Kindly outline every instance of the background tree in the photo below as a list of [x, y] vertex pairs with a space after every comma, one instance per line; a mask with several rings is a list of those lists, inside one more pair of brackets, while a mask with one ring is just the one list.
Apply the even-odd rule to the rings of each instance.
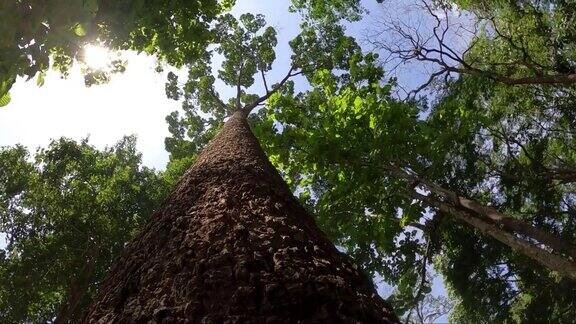
[[[572, 136], [573, 128], [570, 115], [564, 113], [563, 102], [571, 96], [537, 86], [512, 87], [499, 83], [495, 84], [479, 77], [463, 77], [436, 106], [436, 119], [453, 120], [442, 127], [452, 127], [465, 124], [466, 119], [476, 125], [473, 144], [475, 153], [464, 160], [470, 167], [467, 172], [475, 170], [479, 176], [472, 195], [479, 201], [496, 208], [513, 219], [525, 221], [530, 227], [519, 228], [515, 223], [503, 224], [504, 228], [513, 232], [519, 237], [542, 242], [574, 264], [574, 229], [572, 192], [574, 184], [567, 176], [574, 165], [572, 154], [574, 144]], [[574, 282], [559, 279], [554, 272], [550, 273], [512, 253], [490, 248], [472, 263], [467, 262], [471, 267], [468, 276], [448, 275], [449, 282], [454, 282], [454, 287], [470, 301], [462, 303], [455, 314], [464, 314], [463, 319], [472, 314], [481, 317], [491, 313], [521, 321], [540, 319], [545, 313], [563, 320], [573, 315], [568, 310], [573, 308], [569, 296], [574, 293]], [[471, 249], [478, 251], [477, 242], [468, 242], [474, 244], [455, 253], [447, 253], [445, 260], [454, 257], [449, 267], [469, 259], [467, 252]], [[478, 302], [469, 288], [472, 281], [475, 287], [482, 287], [495, 297], [492, 301]], [[554, 234], [556, 242], [544, 243], [534, 228]], [[454, 242], [467, 242], [460, 236], [454, 236]], [[478, 274], [483, 267], [489, 267], [482, 276]]]
[[135, 151], [135, 137], [126, 137], [113, 147], [100, 151], [89, 145], [86, 140], [78, 143], [67, 139], [54, 140], [46, 149], [39, 150], [33, 157], [21, 146], [1, 148], [0, 156], [0, 233], [4, 234], [7, 244], [0, 252], [0, 321], [7, 323], [32, 322], [49, 322], [62, 323], [79, 320], [80, 316], [93, 297], [104, 275], [127, 241], [133, 236], [164, 197], [168, 188], [165, 183], [155, 171], [141, 166], [141, 155]]
[[[548, 6], [546, 2], [518, 4], [495, 2], [467, 3], [475, 10], [489, 11], [513, 33], [516, 41], [526, 47], [527, 55], [496, 33], [479, 30], [461, 57], [490, 70], [486, 73], [469, 73], [465, 71], [452, 75], [457, 81], [446, 80], [445, 88], [433, 94], [439, 97], [427, 110], [426, 100], [415, 104], [422, 109], [410, 108], [411, 103], [406, 103], [404, 108], [390, 109], [392, 98], [372, 99], [379, 90], [358, 90], [358, 85], [339, 88], [339, 79], [332, 76], [314, 91], [304, 95], [288, 94], [299, 100], [279, 100], [283, 113], [273, 113], [269, 126], [277, 125], [267, 133], [282, 133], [269, 150], [278, 154], [273, 158], [282, 170], [289, 170], [300, 186], [308, 185], [312, 202], [320, 212], [326, 209], [327, 228], [336, 229], [334, 235], [344, 240], [374, 267], [389, 254], [378, 241], [389, 242], [396, 232], [373, 211], [386, 204], [397, 208], [400, 215], [414, 215], [396, 222], [436, 233], [436, 244], [419, 243], [420, 263], [426, 263], [428, 246], [439, 249], [436, 264], [460, 301], [453, 318], [464, 321], [507, 320], [521, 321], [548, 320], [549, 316], [563, 322], [572, 318], [574, 283], [542, 268], [518, 253], [503, 248], [499, 243], [481, 238], [448, 220], [464, 210], [497, 226], [484, 229], [490, 234], [508, 232], [510, 241], [522, 240], [531, 246], [538, 242], [563, 259], [566, 265], [555, 269], [561, 272], [574, 267], [573, 204], [573, 114], [571, 108], [573, 85], [569, 82], [548, 82], [549, 77], [562, 75], [549, 61], [542, 63], [548, 68], [537, 72], [525, 66], [526, 60], [538, 60], [539, 54], [557, 50], [559, 44], [545, 43], [544, 37], [569, 33], [569, 14], [574, 5], [568, 2]], [[428, 30], [429, 39], [417, 33], [405, 39], [438, 42], [441, 50], [450, 51], [443, 46], [444, 24], [451, 26], [442, 14], [451, 14], [430, 4], [423, 9], [439, 23]], [[416, 60], [419, 47], [408, 42], [405, 53]], [[531, 82], [502, 82], [489, 73], [508, 78], [527, 79]], [[323, 110], [308, 112], [301, 107], [318, 107], [311, 98], [327, 106]], [[408, 273], [407, 280], [426, 282], [425, 275]], [[445, 55], [445, 60], [459, 69], [465, 69], [466, 65]], [[400, 245], [415, 246], [403, 235], [397, 235]], [[337, 221], [330, 217], [336, 209], [341, 208], [342, 219]], [[388, 159], [403, 167], [386, 168], [382, 163]], [[531, 24], [541, 18], [551, 29]], [[430, 47], [431, 55], [444, 55], [435, 47]], [[523, 20], [529, 28], [523, 30], [515, 27]], [[331, 150], [340, 147], [340, 153], [326, 154], [329, 146]], [[408, 293], [411, 300], [425, 289]], [[391, 277], [401, 287], [404, 281], [397, 277]], [[381, 107], [372, 111], [373, 102], [380, 102]], [[373, 142], [372, 149], [364, 150], [365, 143]], [[374, 129], [381, 117], [382, 130]], [[561, 56], [570, 57], [571, 51], [566, 49]], [[390, 49], [400, 43], [387, 42]], [[326, 147], [311, 141], [328, 142]], [[362, 228], [374, 228], [368, 235]], [[562, 23], [551, 23], [562, 16]], [[413, 220], [427, 221], [414, 225]], [[469, 258], [472, 250], [477, 258]], [[392, 186], [398, 180], [403, 184]]]

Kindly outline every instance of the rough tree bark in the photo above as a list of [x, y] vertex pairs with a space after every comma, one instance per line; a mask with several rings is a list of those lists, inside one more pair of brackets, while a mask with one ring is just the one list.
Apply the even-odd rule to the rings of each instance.
[[99, 294], [85, 315], [84, 322], [123, 323], [146, 322], [191, 322], [214, 323], [259, 322], [392, 323], [398, 322], [390, 307], [378, 295], [371, 281], [342, 254], [334, 246], [319, 230], [312, 218], [298, 202], [266, 157], [249, 127], [242, 112], [237, 112], [229, 120], [218, 135], [201, 154], [194, 165], [189, 169], [159, 212], [154, 215], [139, 237], [129, 244], [101, 287]]

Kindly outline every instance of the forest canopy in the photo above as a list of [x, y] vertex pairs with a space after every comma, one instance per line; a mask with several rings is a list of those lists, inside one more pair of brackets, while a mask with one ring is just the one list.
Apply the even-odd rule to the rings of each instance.
[[[84, 140], [59, 139], [34, 154], [21, 145], [0, 149], [0, 231], [6, 238], [6, 246], [0, 246], [0, 322], [78, 322], [126, 243], [137, 234], [227, 120], [237, 111], [244, 115], [272, 164], [332, 242], [352, 258], [362, 271], [392, 287], [386, 298], [403, 322], [426, 323], [448, 315], [451, 322], [570, 322], [576, 315], [576, 1], [490, 1], [406, 0], [406, 10], [426, 23], [419, 24], [391, 10], [390, 1], [291, 1], [290, 11], [302, 18], [295, 38], [287, 39], [259, 13], [229, 13], [235, 1], [97, 1], [47, 4], [42, 1], [12, 1], [0, 4], [0, 106], [11, 110], [9, 90], [19, 77], [42, 79], [49, 67], [65, 75], [72, 65], [82, 62], [84, 45], [95, 42], [111, 50], [130, 50], [157, 56], [167, 71], [165, 95], [183, 106], [166, 117], [169, 134], [164, 143], [170, 159], [163, 172], [143, 166], [134, 137], [126, 137], [113, 146], [99, 150]], [[105, 70], [85, 70], [87, 84], [109, 82], [111, 73], [123, 72], [123, 62], [117, 61]], [[279, 43], [290, 47], [289, 65], [277, 65]], [[441, 277], [448, 293], [439, 294], [433, 290], [434, 276]], [[425, 71], [423, 79], [402, 84], [418, 67]], [[363, 26], [360, 36], [350, 32], [349, 26]]]

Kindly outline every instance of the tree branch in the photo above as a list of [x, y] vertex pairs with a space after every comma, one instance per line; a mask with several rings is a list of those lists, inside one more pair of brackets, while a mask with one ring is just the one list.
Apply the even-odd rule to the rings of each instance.
[[421, 261], [420, 280], [419, 287], [414, 298], [412, 302], [413, 303], [408, 314], [406, 318], [406, 323], [410, 323], [410, 318], [414, 309], [417, 309], [419, 302], [420, 304], [420, 299], [424, 293], [424, 288], [428, 282], [426, 277], [427, 275], [427, 265], [431, 256], [432, 250], [432, 245], [428, 240], [426, 247], [426, 249]]
[[260, 70], [262, 79], [263, 81], [263, 83], [266, 93], [269, 93], [270, 92], [268, 87], [267, 82], [264, 71], [262, 70]]
[[248, 116], [253, 109], [263, 102], [269, 98], [274, 94], [280, 90], [291, 77], [298, 75], [302, 73], [302, 71], [297, 72], [293, 73], [296, 67], [292, 66], [286, 75], [279, 83], [275, 85], [271, 91], [267, 91], [267, 93], [259, 98], [249, 105], [248, 105], [241, 109], [244, 115]]
[[[402, 20], [397, 19], [394, 14], [380, 21], [380, 31], [365, 39], [378, 49], [388, 52], [387, 64], [396, 60], [400, 62], [395, 66], [412, 61], [427, 62], [436, 66], [426, 81], [407, 94], [408, 99], [430, 86], [436, 80], [444, 75], [445, 83], [449, 80], [451, 73], [475, 75], [508, 85], [571, 85], [576, 84], [576, 73], [572, 71], [565, 71], [559, 70], [552, 65], [539, 62], [533, 57], [521, 40], [514, 39], [499, 28], [498, 23], [494, 17], [485, 17], [477, 16], [477, 23], [484, 21], [490, 23], [494, 31], [494, 38], [502, 40], [511, 51], [517, 53], [518, 59], [511, 62], [483, 62], [480, 67], [477, 63], [466, 58], [469, 53], [478, 43], [478, 28], [470, 30], [463, 26], [455, 27], [450, 21], [450, 13], [444, 8], [444, 16], [440, 17], [437, 11], [425, 0], [420, 0], [419, 8], [431, 18], [431, 30], [427, 36], [420, 31], [420, 26], [409, 26]], [[469, 45], [461, 50], [451, 47], [448, 36], [453, 34], [466, 38], [458, 34], [462, 29], [471, 34]], [[379, 37], [388, 39], [380, 41]], [[450, 31], [457, 28], [455, 33]]]

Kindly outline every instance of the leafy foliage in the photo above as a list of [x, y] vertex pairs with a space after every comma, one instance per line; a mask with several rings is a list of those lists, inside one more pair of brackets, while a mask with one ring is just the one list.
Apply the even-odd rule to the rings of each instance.
[[[264, 78], [266, 73], [271, 69], [272, 64], [275, 59], [276, 33], [272, 27], [265, 27], [265, 22], [262, 15], [243, 14], [238, 21], [231, 14], [220, 16], [215, 24], [214, 33], [215, 48], [213, 52], [208, 52], [199, 59], [188, 64], [188, 81], [184, 84], [179, 84], [178, 77], [175, 73], [169, 73], [166, 91], [168, 97], [177, 100], [183, 98], [183, 116], [178, 112], [174, 112], [167, 117], [171, 137], [166, 139], [166, 148], [171, 155], [171, 160], [180, 159], [198, 154], [200, 150], [217, 132], [226, 117], [244, 105], [253, 104], [258, 97], [258, 95], [246, 93], [244, 89], [250, 88], [255, 82], [254, 76], [258, 73]], [[213, 54], [220, 54], [224, 59], [218, 74], [218, 78], [223, 81], [225, 85], [234, 87], [237, 93], [236, 97], [223, 100], [215, 89], [216, 78], [211, 74], [211, 63]]]
[[[317, 71], [312, 83], [313, 90], [300, 94], [287, 93], [269, 103], [270, 109], [266, 118], [271, 121], [255, 127], [273, 161], [288, 178], [294, 189], [300, 188], [300, 197], [309, 201], [315, 210], [320, 224], [324, 230], [337, 244], [346, 248], [363, 268], [372, 272], [380, 272], [388, 282], [399, 285], [399, 290], [406, 294], [417, 286], [417, 268], [413, 267], [424, 253], [424, 241], [414, 228], [403, 227], [419, 219], [424, 206], [412, 203], [412, 199], [396, 194], [403, 191], [403, 183], [382, 175], [382, 159], [405, 158], [407, 153], [422, 145], [414, 135], [418, 130], [418, 109], [413, 105], [395, 101], [390, 95], [392, 84], [381, 85], [382, 70], [374, 66], [375, 55], [356, 56], [351, 59], [349, 72], [337, 76], [325, 70]], [[397, 304], [395, 310], [401, 314], [402, 310]], [[397, 213], [402, 205], [402, 214]]]
[[[267, 100], [271, 100], [281, 92], [293, 90], [293, 77], [303, 75], [310, 81], [318, 67], [330, 70], [349, 68], [349, 58], [360, 53], [360, 48], [353, 38], [346, 36], [342, 27], [336, 24], [323, 24], [319, 26], [309, 23], [304, 23], [300, 34], [289, 43], [293, 51], [292, 64], [284, 78], [274, 85], [269, 82], [267, 75], [271, 70], [276, 57], [274, 48], [277, 44], [276, 31], [271, 27], [267, 27], [262, 15], [243, 14], [237, 19], [228, 14], [218, 18], [215, 25], [213, 50], [192, 63], [188, 64], [188, 80], [182, 84], [176, 74], [169, 73], [166, 91], [168, 97], [177, 100], [182, 99], [183, 116], [178, 112], [174, 112], [167, 117], [171, 137], [166, 139], [166, 148], [170, 153], [173, 160], [196, 155], [199, 151], [216, 133], [226, 117], [239, 110], [244, 110], [248, 115], [252, 110], [262, 108]], [[215, 89], [216, 78], [212, 73], [211, 65], [215, 54], [223, 60], [216, 75], [221, 82], [235, 90], [236, 96], [224, 100]], [[260, 79], [264, 93], [262, 96], [252, 92], [257, 79]]]
[[[221, 12], [232, 5], [233, 1], [202, 0], [154, 1], [132, 0], [127, 1], [87, 0], [59, 1], [55, 3], [35, 0], [3, 1], [0, 6], [0, 98], [4, 97], [18, 76], [30, 78], [47, 70], [50, 65], [65, 74], [75, 59], [82, 59], [82, 47], [88, 43], [97, 42], [111, 49], [130, 49], [156, 55], [170, 64], [178, 66], [193, 61], [202, 54], [212, 36], [209, 30], [211, 21]], [[98, 77], [97, 73], [91, 77]]]
[[21, 146], [1, 148], [0, 157], [0, 233], [4, 234], [7, 244], [0, 252], [0, 321], [7, 323], [51, 321], [55, 318], [77, 321], [84, 308], [90, 301], [103, 277], [128, 240], [132, 237], [167, 193], [168, 188], [162, 178], [152, 170], [141, 166], [141, 156], [135, 151], [135, 137], [126, 137], [113, 147], [100, 152], [85, 141], [79, 143], [66, 139], [55, 140], [45, 149], [39, 150], [33, 157]]
[[302, 0], [292, 0], [292, 10], [299, 10], [305, 13], [306, 16], [314, 20], [323, 20], [335, 22], [340, 19], [346, 19], [352, 21], [358, 20], [361, 18], [361, 14], [365, 12], [358, 0], [335, 0], [327, 2], [328, 1], [314, 0], [310, 1]]
[[[569, 244], [575, 243], [572, 198], [573, 184], [554, 171], [559, 161], [569, 164], [559, 168], [572, 169], [573, 142], [571, 129], [557, 128], [567, 122], [524, 118], [531, 115], [545, 118], [546, 114], [535, 114], [534, 109], [542, 110], [545, 103], [534, 105], [532, 94], [524, 89], [515, 93], [525, 98], [526, 106], [511, 105], [511, 102], [524, 103], [518, 97], [484, 106], [489, 98], [495, 99], [491, 92], [480, 98], [472, 90], [455, 85], [453, 91], [437, 104], [426, 119], [414, 104], [397, 102], [390, 97], [390, 85], [381, 85], [361, 79], [355, 83], [343, 83], [325, 71], [318, 71], [312, 90], [304, 94], [289, 94], [270, 104], [269, 121], [259, 133], [272, 138], [264, 140], [274, 163], [290, 178], [294, 188], [302, 188], [301, 197], [312, 201], [324, 229], [339, 244], [346, 247], [366, 269], [380, 272], [391, 284], [398, 284], [395, 309], [400, 313], [413, 307], [413, 298], [422, 298], [429, 289], [424, 268], [435, 253], [436, 264], [462, 301], [457, 309], [465, 308], [465, 321], [491, 318], [495, 320], [519, 317], [525, 319], [556, 316], [558, 320], [570, 319], [572, 302], [567, 299], [574, 291], [574, 284], [543, 268], [527, 257], [473, 231], [443, 212], [428, 208], [430, 200], [420, 198], [414, 188], [422, 186], [400, 176], [388, 167], [390, 163], [401, 166], [461, 195], [498, 208], [516, 219], [521, 219], [560, 236]], [[559, 132], [550, 132], [536, 128], [544, 125], [553, 127]], [[550, 107], [550, 114], [558, 117], [557, 107]], [[525, 155], [542, 157], [533, 161]], [[513, 172], [503, 165], [514, 165]], [[476, 258], [470, 258], [470, 251], [475, 251]], [[349, 80], [356, 80], [352, 72]], [[508, 88], [506, 96], [513, 95]], [[552, 145], [542, 146], [543, 141]]]
[[497, 1], [492, 3], [480, 3], [469, 6], [477, 16], [480, 21], [487, 24], [483, 32], [477, 35], [470, 53], [469, 61], [478, 62], [477, 68], [493, 74], [505, 75], [511, 78], [531, 77], [535, 79], [540, 78], [544, 83], [544, 76], [558, 76], [576, 73], [576, 34], [573, 27], [576, 18], [575, 13], [576, 1], [553, 1], [501, 2]]

